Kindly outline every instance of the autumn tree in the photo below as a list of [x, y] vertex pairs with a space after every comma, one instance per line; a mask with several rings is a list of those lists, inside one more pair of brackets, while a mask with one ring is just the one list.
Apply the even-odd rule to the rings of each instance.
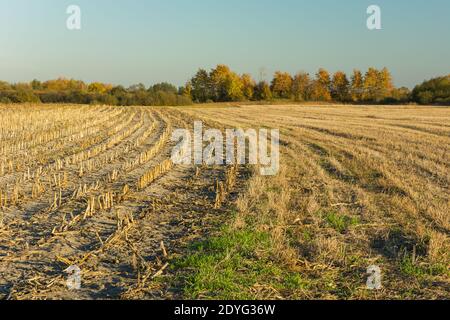
[[326, 70], [321, 68], [318, 72], [317, 72], [315, 81], [313, 82], [312, 91], [312, 100], [319, 101], [330, 101], [332, 100], [331, 95], [331, 83], [330, 74]]
[[252, 77], [248, 74], [243, 74], [241, 78], [242, 86], [242, 91], [244, 96], [246, 100], [252, 100], [254, 96], [254, 93], [256, 84]]
[[49, 80], [43, 83], [43, 86], [45, 90], [52, 91], [62, 91], [67, 90], [68, 86], [68, 80], [64, 78], [60, 78], [53, 80]]
[[379, 100], [388, 98], [392, 96], [392, 92], [394, 88], [392, 77], [392, 76], [389, 70], [386, 67], [382, 69], [382, 70], [378, 72], [378, 80], [377, 85], [379, 92]]
[[380, 71], [374, 68], [370, 68], [365, 75], [363, 89], [364, 87], [363, 98], [364, 101], [373, 102], [381, 102], [392, 96], [392, 91], [394, 87], [392, 81], [392, 77], [388, 69], [384, 68]]
[[86, 90], [86, 86], [84, 82], [82, 81], [71, 79], [70, 80], [65, 78], [57, 78], [59, 79], [51, 80], [47, 81], [42, 84], [42, 89], [50, 91], [59, 91], [57, 92], [66, 91], [81, 91]]
[[179, 95], [183, 95], [184, 96], [192, 99], [192, 84], [189, 80], [184, 87], [180, 87], [179, 90]]
[[88, 85], [88, 92], [98, 94], [104, 94], [112, 90], [112, 86], [110, 85], [98, 82], [94, 82]]
[[333, 100], [341, 102], [346, 102], [350, 100], [350, 86], [349, 88], [350, 83], [348, 80], [347, 76], [344, 72], [340, 71], [337, 71], [333, 76], [331, 87], [331, 93]]
[[227, 101], [228, 94], [227, 92], [227, 88], [231, 72], [230, 68], [225, 65], [219, 65], [211, 71], [210, 75], [212, 86], [213, 91], [214, 101]]
[[227, 81], [226, 88], [227, 96], [226, 101], [242, 101], [244, 98], [244, 94], [243, 90], [244, 88], [243, 83], [241, 77], [237, 74], [233, 72], [232, 72], [229, 77]]
[[[87, 86], [83, 81], [72, 79], [70, 79], [67, 83], [67, 89], [73, 91], [82, 91], [86, 90]], [[109, 90], [113, 87], [112, 86], [108, 84], [104, 84], [104, 86], [108, 88]]]
[[268, 83], [264, 81], [261, 81], [256, 85], [254, 94], [255, 100], [262, 101], [268, 101], [272, 100], [273, 97], [272, 94], [270, 87]]
[[364, 79], [363, 88], [363, 100], [367, 102], [374, 102], [378, 101], [379, 93], [379, 86], [378, 88], [379, 80], [379, 73], [377, 69], [373, 68], [369, 68], [365, 75]]
[[11, 86], [8, 82], [2, 81], [0, 81], [0, 89], [1, 91], [6, 90], [11, 90]]
[[310, 99], [312, 82], [310, 77], [308, 73], [302, 72], [300, 72], [294, 76], [292, 86], [292, 95], [295, 101], [305, 101]]
[[363, 76], [360, 70], [355, 69], [351, 78], [351, 87], [350, 91], [352, 100], [354, 102], [358, 102], [362, 101], [363, 98], [364, 82]]
[[410, 101], [411, 97], [411, 91], [410, 89], [405, 87], [400, 87], [402, 88], [394, 88], [391, 93], [391, 101], [394, 103], [406, 103]]
[[293, 79], [289, 73], [277, 71], [274, 76], [271, 86], [271, 90], [274, 96], [278, 98], [284, 98], [286, 99], [291, 98], [292, 92]]
[[210, 76], [213, 90], [214, 101], [222, 102], [225, 101], [237, 101], [242, 100], [244, 96], [243, 91], [243, 84], [240, 77], [236, 73], [232, 72], [228, 66], [224, 65], [219, 65], [211, 71]]

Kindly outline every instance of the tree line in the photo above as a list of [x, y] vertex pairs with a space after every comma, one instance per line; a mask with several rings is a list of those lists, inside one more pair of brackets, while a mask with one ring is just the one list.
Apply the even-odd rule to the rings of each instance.
[[420, 85], [416, 86], [412, 92], [412, 100], [425, 105], [429, 104], [450, 105], [450, 75], [439, 77], [424, 82]]
[[127, 88], [96, 82], [87, 84], [82, 81], [62, 78], [43, 82], [35, 80], [29, 83], [10, 84], [0, 81], [0, 103], [23, 103], [27, 102], [122, 105], [153, 105], [157, 106], [172, 105], [189, 105], [193, 103], [259, 101], [286, 100], [300, 102], [312, 101], [317, 102], [328, 102], [376, 104], [400, 104], [409, 103], [450, 105], [450, 75], [429, 80], [417, 86], [411, 92], [407, 87], [395, 88], [391, 74], [387, 68], [380, 69], [370, 68], [365, 72], [355, 69], [350, 76], [340, 70], [332, 74], [321, 67], [314, 76], [302, 71], [292, 76], [289, 72], [276, 71], [270, 83], [264, 80], [257, 82], [248, 74], [238, 74], [225, 65], [219, 65], [208, 72], [202, 68], [182, 87], [178, 88], [168, 83], [160, 83], [147, 88], [142, 84], [133, 85]]
[[142, 84], [133, 85], [127, 88], [120, 86], [115, 86], [98, 82], [87, 84], [82, 81], [70, 79], [61, 78], [42, 82], [35, 80], [29, 83], [24, 83], [10, 84], [6, 82], [0, 82], [0, 103], [62, 103], [85, 104], [97, 104], [129, 106], [133, 105], [154, 106], [164, 106], [189, 105], [193, 103], [190, 98], [182, 93], [180, 93], [178, 88], [168, 83], [160, 83], [147, 88]]
[[300, 102], [307, 101], [341, 102], [346, 103], [404, 103], [409, 101], [410, 93], [408, 88], [394, 88], [390, 71], [386, 68], [379, 70], [370, 67], [364, 74], [356, 69], [349, 78], [342, 70], [332, 74], [322, 68], [313, 76], [305, 72], [300, 72], [294, 75], [280, 71], [276, 71], [271, 82], [263, 81], [257, 82], [248, 74], [239, 75], [231, 70], [228, 66], [219, 65], [209, 72], [201, 68], [197, 73], [185, 86], [185, 94], [191, 97], [193, 101], [198, 103], [255, 100], [255, 101], [281, 99], [288, 99]]

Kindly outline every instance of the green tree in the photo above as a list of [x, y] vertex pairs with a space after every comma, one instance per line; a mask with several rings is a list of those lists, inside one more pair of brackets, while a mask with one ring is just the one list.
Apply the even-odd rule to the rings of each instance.
[[194, 77], [190, 81], [192, 87], [191, 94], [194, 101], [202, 103], [206, 102], [211, 99], [213, 99], [212, 88], [212, 81], [207, 71], [201, 68]]
[[35, 79], [30, 83], [30, 84], [33, 90], [42, 90], [43, 88], [42, 83], [39, 81]]
[[415, 87], [411, 95], [412, 100], [420, 104], [431, 104], [450, 105], [450, 75], [439, 77], [426, 81], [421, 84]]
[[114, 87], [113, 87], [110, 94], [117, 100], [117, 104], [123, 106], [130, 105], [131, 95], [123, 86], [116, 86]]
[[158, 83], [152, 86], [148, 89], [155, 92], [160, 91], [167, 92], [175, 94], [178, 94], [178, 90], [175, 86], [171, 84], [166, 82], [161, 82], [163, 83]]

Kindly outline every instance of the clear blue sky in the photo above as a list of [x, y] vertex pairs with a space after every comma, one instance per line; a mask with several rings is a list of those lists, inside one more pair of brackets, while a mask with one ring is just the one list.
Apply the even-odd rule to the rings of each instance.
[[[388, 67], [392, 71], [396, 85], [410, 87], [427, 78], [450, 73], [450, 0], [203, 0], [0, 0], [0, 79], [13, 82], [37, 79], [45, 80], [62, 76], [89, 81], [98, 81], [128, 85], [141, 82], [147, 85], [165, 80], [181, 86], [201, 67], [208, 69], [219, 63], [227, 64], [240, 73], [249, 72], [259, 79], [259, 68], [264, 67], [269, 77], [276, 70], [295, 72], [302, 70], [313, 73], [321, 66], [333, 71], [342, 70], [350, 73], [353, 68], [365, 69], [369, 66]], [[369, 31], [366, 27], [366, 9], [371, 3], [381, 6], [383, 31]], [[66, 29], [66, 7], [71, 4], [78, 4], [82, 10], [82, 31], [70, 31]]]

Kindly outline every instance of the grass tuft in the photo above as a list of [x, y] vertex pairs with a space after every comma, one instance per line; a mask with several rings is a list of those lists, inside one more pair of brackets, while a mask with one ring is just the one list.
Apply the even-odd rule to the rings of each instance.
[[325, 219], [328, 225], [330, 226], [340, 233], [346, 233], [349, 229], [352, 226], [357, 225], [360, 223], [359, 219], [355, 217], [351, 217], [344, 215], [339, 214], [335, 212], [330, 212], [325, 214]]

